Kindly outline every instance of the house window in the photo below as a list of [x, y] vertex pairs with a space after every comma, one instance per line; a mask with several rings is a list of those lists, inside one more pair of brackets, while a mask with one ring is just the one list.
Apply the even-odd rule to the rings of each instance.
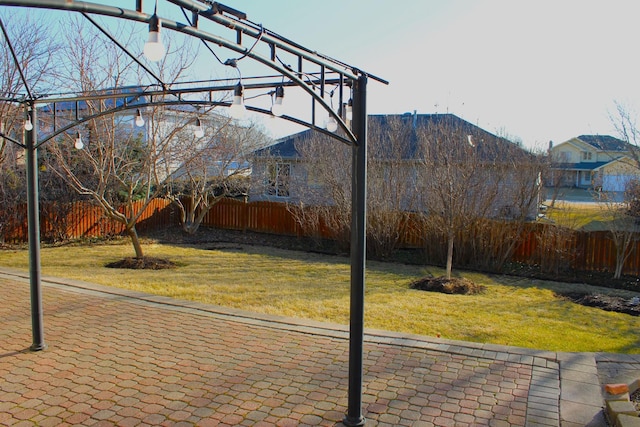
[[289, 189], [291, 169], [291, 164], [287, 163], [277, 163], [268, 165], [266, 188], [266, 194], [271, 196], [282, 197], [289, 197], [290, 194]]
[[567, 163], [571, 162], [571, 153], [564, 151], [558, 153], [558, 157], [557, 161], [560, 163]]
[[583, 152], [582, 153], [582, 160], [591, 160], [592, 158], [592, 152], [589, 152], [585, 151]]

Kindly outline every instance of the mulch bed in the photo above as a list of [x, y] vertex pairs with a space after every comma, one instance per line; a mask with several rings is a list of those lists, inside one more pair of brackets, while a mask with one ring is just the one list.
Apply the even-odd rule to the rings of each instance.
[[106, 264], [105, 266], [108, 268], [135, 269], [149, 269], [153, 270], [168, 269], [176, 268], [176, 264], [169, 260], [152, 257], [143, 257], [139, 258], [135, 257], [129, 257], [124, 259]]
[[606, 311], [610, 311], [628, 314], [635, 316], [640, 316], [640, 302], [634, 298], [628, 299], [621, 297], [602, 294], [598, 294], [574, 292], [557, 294], [559, 297], [568, 299], [575, 303], [591, 307], [599, 308]]
[[454, 278], [448, 279], [443, 276], [438, 277], [427, 277], [419, 279], [410, 283], [410, 288], [420, 290], [450, 294], [460, 294], [469, 295], [481, 293], [485, 288], [484, 286], [476, 284], [470, 280], [463, 278]]

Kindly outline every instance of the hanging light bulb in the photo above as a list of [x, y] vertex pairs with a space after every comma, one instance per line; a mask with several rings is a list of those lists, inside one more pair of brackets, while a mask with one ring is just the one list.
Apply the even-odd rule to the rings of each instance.
[[158, 62], [163, 58], [166, 52], [165, 47], [161, 39], [161, 25], [160, 18], [157, 16], [155, 8], [154, 13], [149, 21], [149, 30], [148, 39], [144, 46], [143, 51], [144, 56], [149, 60], [153, 62]]
[[24, 128], [26, 131], [30, 131], [33, 130], [33, 124], [31, 121], [31, 117], [29, 116], [27, 116], [27, 118], [24, 124]]
[[199, 118], [196, 118], [196, 123], [194, 131], [194, 134], [196, 138], [202, 138], [204, 135], [204, 129]]
[[135, 126], [139, 127], [143, 127], [145, 123], [144, 119], [139, 109], [137, 109], [136, 112], [135, 122]]
[[230, 114], [232, 118], [237, 119], [241, 119], [245, 116], [246, 110], [243, 99], [243, 87], [241, 83], [238, 83], [234, 89], [234, 96], [233, 101], [230, 107]]
[[275, 101], [272, 106], [271, 109], [272, 114], [277, 117], [281, 117], [283, 114], [283, 104], [282, 106], [284, 95], [284, 89], [282, 86], [278, 86], [275, 91]]
[[353, 118], [353, 103], [352, 99], [349, 99], [346, 108], [346, 120], [351, 121]]
[[84, 144], [82, 140], [80, 132], [77, 132], [77, 135], [74, 144], [75, 149], [80, 150], [84, 148]]
[[335, 132], [338, 128], [338, 124], [334, 117], [330, 115], [326, 123], [326, 129], [331, 132]]

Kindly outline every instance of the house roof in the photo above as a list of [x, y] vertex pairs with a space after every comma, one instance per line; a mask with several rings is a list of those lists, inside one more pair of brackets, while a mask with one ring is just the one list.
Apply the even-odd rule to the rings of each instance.
[[605, 165], [610, 164], [613, 160], [612, 161], [590, 162], [568, 163], [561, 163], [554, 166], [553, 169], [571, 170], [582, 171], [593, 171], [598, 169]]
[[614, 151], [623, 152], [628, 151], [628, 143], [614, 137], [606, 135], [582, 135], [577, 137], [577, 139], [593, 147], [598, 150], [605, 151]]
[[[406, 158], [415, 158], [418, 148], [418, 136], [417, 129], [443, 124], [461, 134], [468, 136], [469, 140], [464, 142], [474, 145], [479, 152], [496, 153], [495, 149], [487, 149], [488, 145], [500, 144], [501, 152], [506, 154], [512, 150], [524, 151], [513, 143], [490, 133], [452, 114], [416, 114], [407, 113], [394, 115], [371, 115], [367, 117], [371, 130], [371, 125], [377, 126], [381, 129], [392, 126], [396, 123], [405, 123], [410, 126], [410, 146], [404, 156]], [[256, 156], [278, 157], [284, 159], [297, 159], [299, 155], [296, 145], [318, 134], [312, 130], [307, 130], [278, 139], [270, 146], [255, 152]], [[391, 144], [383, 144], [383, 146], [391, 146]], [[391, 137], [388, 133], [385, 137]], [[370, 138], [373, 137], [370, 131]], [[385, 134], [380, 136], [384, 138]]]

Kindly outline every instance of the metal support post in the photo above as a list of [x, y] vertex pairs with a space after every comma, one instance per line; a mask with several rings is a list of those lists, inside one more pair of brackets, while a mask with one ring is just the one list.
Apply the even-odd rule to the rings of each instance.
[[29, 104], [27, 113], [33, 126], [31, 130], [25, 131], [27, 190], [28, 226], [29, 260], [31, 295], [31, 306], [33, 345], [29, 348], [33, 351], [43, 350], [47, 347], [44, 341], [43, 324], [43, 314], [41, 288], [40, 238], [38, 182], [37, 147], [37, 141], [38, 125], [35, 105]]
[[352, 207], [351, 230], [351, 275], [350, 308], [349, 365], [348, 412], [342, 423], [348, 426], [362, 426], [366, 421], [362, 414], [363, 362], [364, 318], [365, 267], [366, 259], [366, 189], [367, 167], [367, 127], [366, 92], [367, 76], [362, 75], [354, 85], [353, 108], [353, 130], [358, 142], [352, 145]]

